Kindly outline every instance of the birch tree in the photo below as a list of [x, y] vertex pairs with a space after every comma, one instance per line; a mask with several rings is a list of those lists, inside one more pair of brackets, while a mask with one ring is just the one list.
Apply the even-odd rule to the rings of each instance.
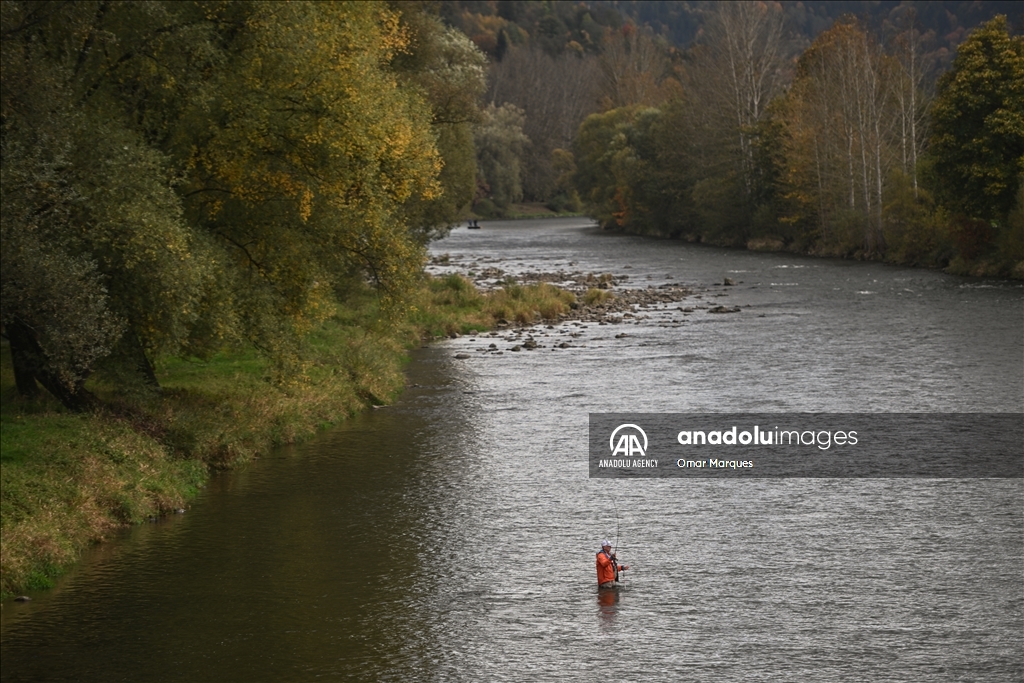
[[891, 81], [892, 93], [898, 107], [899, 123], [901, 171], [910, 179], [915, 199], [919, 196], [918, 162], [926, 140], [925, 118], [931, 103], [931, 97], [926, 88], [926, 76], [929, 68], [925, 61], [922, 45], [924, 38], [916, 24], [916, 12], [912, 7], [906, 15], [905, 28], [894, 39], [892, 53], [898, 66]]
[[[792, 157], [805, 163], [804, 178], [813, 177], [811, 192], [816, 195], [823, 235], [833, 240], [855, 239], [868, 254], [883, 251], [882, 212], [885, 177], [891, 158], [891, 137], [896, 117], [890, 95], [891, 62], [854, 21], [842, 21], [818, 38], [801, 57], [792, 95], [792, 126], [801, 133], [792, 137], [792, 143], [805, 149], [791, 148]], [[838, 232], [837, 221], [845, 223]]]
[[717, 2], [708, 14], [706, 38], [702, 41], [708, 48], [704, 77], [707, 85], [702, 91], [703, 104], [721, 108], [723, 118], [727, 118], [737, 145], [744, 188], [748, 198], [752, 192], [756, 172], [752, 137], [768, 103], [784, 83], [783, 64], [784, 59], [783, 14], [780, 6], [773, 2]]

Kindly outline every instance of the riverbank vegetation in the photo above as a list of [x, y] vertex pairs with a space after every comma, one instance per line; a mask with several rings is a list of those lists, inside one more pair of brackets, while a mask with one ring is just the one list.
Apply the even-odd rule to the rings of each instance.
[[797, 251], [811, 254], [880, 259], [916, 265], [946, 267], [954, 273], [1024, 277], [1024, 48], [1024, 38], [1009, 36], [1006, 18], [998, 17], [969, 33], [931, 99], [922, 86], [921, 33], [910, 23], [883, 46], [854, 18], [843, 19], [821, 34], [798, 58], [791, 82], [780, 82], [784, 67], [782, 16], [769, 5], [722, 3], [713, 13], [706, 42], [696, 47], [682, 74], [683, 95], [655, 103], [636, 102], [588, 117], [574, 143], [577, 188], [590, 213], [608, 228], [741, 247]]
[[368, 404], [386, 402], [401, 385], [400, 358], [414, 332], [408, 317], [422, 291], [426, 241], [446, 232], [473, 195], [477, 170], [471, 131], [484, 83], [484, 55], [463, 35], [412, 4], [398, 10], [384, 3], [4, 2], [0, 6], [2, 24], [0, 317], [5, 341], [2, 545], [3, 589], [34, 582], [114, 526], [182, 503], [207, 467], [241, 462], [273, 444], [295, 440]]
[[103, 373], [95, 373], [85, 385], [99, 406], [88, 413], [70, 411], [48, 393], [25, 398], [18, 395], [8, 343], [2, 346], [0, 381], [0, 538], [0, 591], [5, 597], [17, 591], [45, 588], [87, 547], [125, 526], [184, 509], [213, 470], [242, 466], [278, 445], [299, 441], [369, 406], [391, 403], [403, 385], [402, 367], [409, 347], [428, 339], [489, 329], [502, 322], [533, 323], [538, 315], [555, 318], [576, 300], [571, 294], [544, 283], [525, 285], [512, 283], [484, 293], [458, 274], [424, 280], [408, 303], [407, 316], [398, 322], [381, 318], [377, 296], [369, 287], [353, 295], [303, 340], [300, 367], [283, 380], [274, 361], [254, 349], [220, 352], [204, 360], [162, 356], [153, 367], [161, 390], [138, 387], [130, 391]]
[[[559, 316], [575, 303], [573, 295], [544, 284], [513, 283], [486, 295], [458, 276], [423, 278], [426, 248], [469, 210], [482, 217], [510, 216], [527, 202], [555, 213], [589, 212], [608, 228], [741, 246], [888, 259], [973, 273], [1024, 274], [1022, 42], [1000, 18], [970, 32], [932, 96], [926, 34], [900, 3], [880, 38], [857, 19], [829, 22], [795, 52], [776, 5], [655, 3], [663, 20], [703, 26], [684, 47], [643, 25], [641, 3], [210, 2], [2, 1], [0, 7], [0, 322], [2, 326], [2, 591], [43, 584], [86, 545], [118, 527], [185, 504], [211, 468], [232, 466], [396, 395], [405, 349], [422, 339]], [[584, 305], [612, 304], [600, 286], [584, 293]]]
[[128, 390], [98, 372], [86, 385], [99, 406], [88, 413], [70, 411], [48, 394], [19, 399], [10, 363], [9, 346], [4, 344], [0, 423], [2, 427], [0, 521], [2, 528], [2, 592], [43, 587], [88, 545], [104, 538], [117, 528], [185, 507], [212, 470], [242, 465], [276, 445], [297, 441], [370, 405], [389, 402], [402, 386], [401, 364], [410, 329], [382, 329], [372, 322], [377, 315], [374, 297], [367, 295], [359, 306], [350, 302], [304, 339], [300, 367], [283, 380], [273, 360], [253, 350], [215, 353], [205, 360], [165, 357], [153, 364], [161, 388]]

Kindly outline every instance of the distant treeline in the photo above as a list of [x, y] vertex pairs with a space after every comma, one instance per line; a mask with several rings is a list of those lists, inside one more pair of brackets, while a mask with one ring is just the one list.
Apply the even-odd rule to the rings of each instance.
[[545, 201], [553, 209], [583, 209], [607, 227], [633, 232], [763, 248], [887, 259], [904, 263], [953, 267], [953, 271], [1024, 275], [1024, 230], [1021, 224], [1021, 179], [1024, 150], [1022, 43], [1007, 18], [992, 18], [998, 8], [1022, 14], [1015, 3], [589, 2], [441, 2], [440, 14], [492, 57], [483, 126], [477, 128], [478, 184], [477, 213], [499, 215], [515, 200]]
[[924, 85], [919, 31], [911, 24], [884, 47], [853, 18], [844, 19], [822, 34], [799, 57], [791, 83], [784, 80], [780, 54], [781, 18], [765, 5], [723, 3], [703, 42], [685, 65], [682, 95], [652, 106], [635, 104], [592, 115], [584, 122], [573, 146], [578, 169], [574, 183], [589, 210], [603, 225], [634, 232], [769, 249], [785, 248], [819, 254], [884, 258], [903, 263], [952, 267], [954, 271], [1024, 275], [1024, 40], [1009, 36], [1005, 19], [999, 16], [970, 34], [931, 97]]

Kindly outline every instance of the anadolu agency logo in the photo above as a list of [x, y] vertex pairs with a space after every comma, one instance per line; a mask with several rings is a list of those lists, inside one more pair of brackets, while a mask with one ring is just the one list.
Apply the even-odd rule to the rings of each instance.
[[[645, 457], [648, 446], [648, 441], [647, 436], [643, 429], [636, 425], [632, 424], [624, 424], [619, 426], [612, 432], [609, 443], [613, 457], [617, 455], [621, 455], [627, 457], [634, 457], [634, 456]], [[641, 447], [637, 434], [630, 431], [624, 431], [616, 443], [616, 436], [624, 430], [631, 430], [639, 433], [643, 440], [643, 444]]]
[[649, 467], [657, 468], [657, 461], [645, 458], [648, 448], [648, 438], [645, 432], [640, 426], [633, 424], [621, 424], [613, 430], [609, 439], [609, 448], [611, 452], [611, 459], [601, 459], [598, 467], [634, 468]]

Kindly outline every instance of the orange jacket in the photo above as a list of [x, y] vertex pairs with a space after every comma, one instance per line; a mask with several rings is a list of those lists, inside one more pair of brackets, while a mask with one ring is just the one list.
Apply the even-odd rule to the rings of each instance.
[[622, 566], [617, 567], [611, 557], [602, 550], [597, 553], [596, 563], [598, 583], [599, 585], [608, 582], [616, 581], [616, 570], [622, 570]]

